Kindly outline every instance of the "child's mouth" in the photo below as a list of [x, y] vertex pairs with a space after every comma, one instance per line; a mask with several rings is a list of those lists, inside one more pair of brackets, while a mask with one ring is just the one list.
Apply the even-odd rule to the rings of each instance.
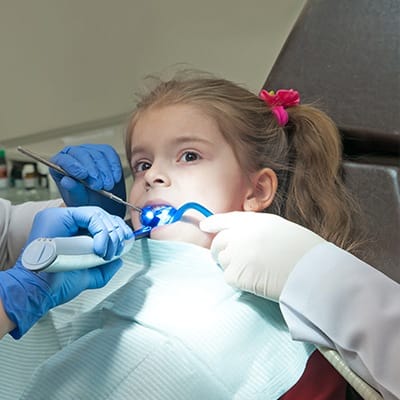
[[176, 212], [176, 210], [174, 207], [167, 205], [150, 205], [143, 208], [140, 218], [142, 225], [148, 227], [154, 227], [164, 225], [171, 223]]
[[169, 205], [165, 205], [158, 204], [148, 205], [143, 208], [140, 217], [140, 221], [143, 227], [146, 228], [152, 229], [156, 227], [167, 225], [181, 220], [183, 221], [190, 222], [193, 218], [187, 217], [183, 215], [186, 211], [191, 210], [196, 210], [205, 216], [209, 216], [212, 214], [209, 210], [197, 203], [189, 202], [177, 209]]

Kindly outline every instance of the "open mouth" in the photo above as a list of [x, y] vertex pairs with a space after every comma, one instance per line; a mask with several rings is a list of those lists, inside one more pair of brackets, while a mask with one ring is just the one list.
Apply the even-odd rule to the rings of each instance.
[[173, 218], [177, 210], [173, 207], [168, 205], [150, 205], [145, 207], [144, 207], [140, 216], [140, 219], [143, 226], [152, 227], [152, 228], [158, 226], [165, 225], [173, 222]]
[[152, 228], [156, 227], [170, 224], [176, 222], [185, 218], [183, 215], [186, 211], [191, 210], [195, 210], [207, 217], [213, 214], [210, 211], [201, 205], [197, 203], [193, 202], [183, 204], [179, 209], [175, 209], [175, 208], [169, 205], [162, 205], [158, 204], [148, 205], [143, 208], [140, 216], [140, 220], [143, 226], [147, 228]]

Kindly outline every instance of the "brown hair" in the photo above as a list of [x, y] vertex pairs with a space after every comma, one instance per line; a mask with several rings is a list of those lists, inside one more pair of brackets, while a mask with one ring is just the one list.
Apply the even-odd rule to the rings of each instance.
[[327, 240], [351, 251], [356, 243], [352, 216], [358, 208], [345, 189], [340, 176], [342, 147], [338, 131], [334, 123], [325, 113], [310, 105], [299, 105], [287, 109], [289, 121], [286, 127], [280, 127], [270, 108], [257, 96], [246, 89], [230, 81], [207, 76], [193, 77], [184, 73], [164, 82], [158, 78], [154, 88], [141, 97], [132, 114], [126, 137], [126, 152], [129, 160], [131, 148], [131, 134], [137, 121], [142, 113], [151, 108], [179, 104], [188, 104], [196, 106], [216, 121], [222, 134], [233, 149], [241, 166], [250, 173], [268, 167], [274, 170], [278, 177], [278, 190], [272, 205], [264, 211], [280, 215], [317, 233]]

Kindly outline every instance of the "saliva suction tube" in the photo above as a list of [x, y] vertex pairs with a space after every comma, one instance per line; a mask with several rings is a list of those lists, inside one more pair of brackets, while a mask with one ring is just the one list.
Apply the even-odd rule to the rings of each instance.
[[212, 212], [203, 206], [195, 202], [189, 202], [176, 209], [171, 206], [147, 206], [143, 208], [140, 216], [140, 220], [143, 226], [142, 228], [134, 232], [136, 240], [145, 237], [149, 237], [152, 229], [159, 226], [171, 224], [180, 220], [186, 211], [191, 210], [195, 210], [207, 217], [212, 215]]

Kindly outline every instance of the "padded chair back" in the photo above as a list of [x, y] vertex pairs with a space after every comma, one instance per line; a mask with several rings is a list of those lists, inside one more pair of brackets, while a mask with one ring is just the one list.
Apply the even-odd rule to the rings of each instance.
[[265, 89], [293, 88], [299, 90], [303, 103], [317, 103], [335, 120], [341, 132], [344, 145], [344, 168], [346, 185], [359, 200], [366, 217], [365, 221], [370, 239], [369, 250], [365, 260], [395, 280], [400, 282], [400, 120], [400, 36], [398, 32], [398, 17], [400, 13], [400, 2], [396, 0], [336, 0], [309, 0], [302, 11], [264, 85]]
[[344, 162], [345, 182], [348, 188], [360, 202], [364, 217], [364, 221], [358, 221], [366, 226], [368, 234], [368, 240], [365, 246], [367, 248], [364, 260], [396, 281], [400, 283], [400, 166], [396, 165], [393, 159], [393, 165], [385, 165], [387, 158], [375, 159], [374, 163], [358, 161]]

